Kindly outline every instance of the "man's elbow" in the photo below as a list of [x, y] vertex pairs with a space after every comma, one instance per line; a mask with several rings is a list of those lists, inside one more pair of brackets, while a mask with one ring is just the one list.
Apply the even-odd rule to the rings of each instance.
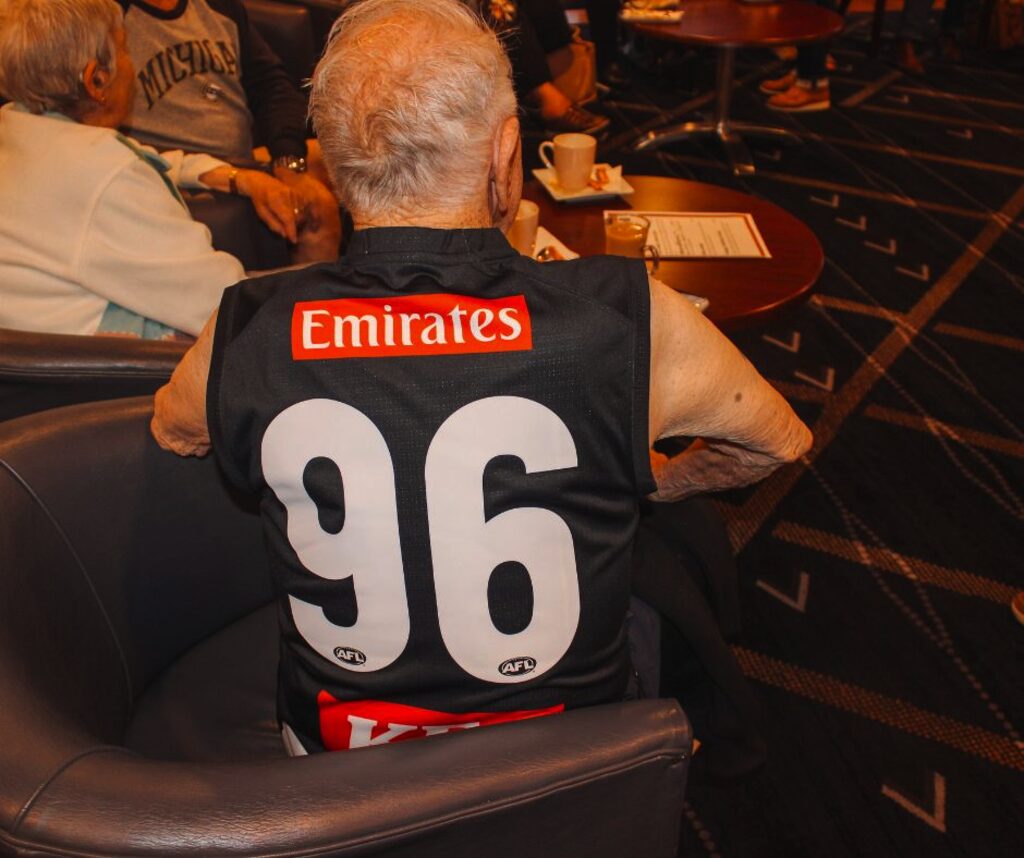
[[156, 392], [154, 400], [154, 415], [150, 423], [150, 431], [159, 446], [163, 449], [181, 456], [204, 456], [210, 451], [210, 440], [206, 428], [193, 426], [183, 423], [177, 416], [177, 410], [170, 401], [169, 392], [170, 385], [166, 385]]
[[776, 454], [776, 458], [779, 464], [787, 464], [797, 461], [812, 448], [814, 439], [811, 430], [799, 419], [795, 418]]

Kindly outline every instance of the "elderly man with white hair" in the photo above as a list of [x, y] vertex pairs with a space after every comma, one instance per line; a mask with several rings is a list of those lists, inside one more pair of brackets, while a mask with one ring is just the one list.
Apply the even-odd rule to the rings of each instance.
[[[507, 59], [494, 35], [457, 0], [362, 0], [339, 19], [314, 78], [311, 109], [326, 163], [357, 230], [339, 262], [247, 281], [226, 291], [219, 311], [157, 399], [152, 431], [162, 446], [186, 456], [213, 450], [231, 482], [261, 495], [267, 542], [282, 598], [279, 712], [285, 741], [292, 754], [378, 745], [618, 700], [631, 693], [626, 623], [631, 551], [642, 496], [668, 499], [748, 483], [803, 454], [811, 440], [807, 428], [726, 339], [675, 292], [649, 278], [641, 261], [606, 257], [542, 264], [515, 253], [502, 234], [517, 210], [522, 183], [519, 128]], [[658, 438], [705, 436], [652, 473], [649, 445]]]

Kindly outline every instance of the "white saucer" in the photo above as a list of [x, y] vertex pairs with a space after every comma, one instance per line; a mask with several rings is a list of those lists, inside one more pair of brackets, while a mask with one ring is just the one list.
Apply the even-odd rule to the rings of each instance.
[[534, 169], [532, 173], [541, 183], [554, 200], [560, 202], [584, 202], [594, 201], [632, 194], [635, 190], [622, 178], [622, 167], [612, 167], [607, 164], [595, 164], [595, 170], [600, 167], [605, 167], [610, 181], [600, 190], [596, 190], [588, 186], [582, 190], [575, 192], [565, 192], [558, 183], [555, 171], [549, 168]]
[[654, 23], [658, 24], [677, 23], [682, 20], [684, 12], [678, 9], [673, 10], [669, 9], [661, 10], [635, 9], [624, 7], [619, 14], [620, 20], [627, 23]]
[[556, 237], [552, 233], [542, 226], [538, 226], [535, 247], [535, 257], [539, 256], [545, 249], [552, 248], [557, 252], [559, 258], [564, 260], [579, 259], [579, 254], [573, 251], [565, 245]]

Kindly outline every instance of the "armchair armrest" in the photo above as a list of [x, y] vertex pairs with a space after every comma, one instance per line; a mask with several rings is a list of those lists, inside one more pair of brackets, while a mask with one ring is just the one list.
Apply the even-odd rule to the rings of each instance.
[[[489, 858], [579, 855], [613, 858], [624, 855], [674, 856], [692, 738], [686, 717], [672, 700], [644, 700], [609, 705], [390, 746], [255, 763], [207, 765], [168, 763], [139, 758], [117, 749], [103, 748], [78, 757], [38, 790], [7, 842], [14, 847], [56, 854], [107, 853], [159, 856], [188, 843], [194, 855], [306, 854], [348, 856], [384, 855], [422, 858], [485, 855]], [[38, 826], [46, 832], [46, 843], [32, 837]]]
[[0, 329], [0, 421], [64, 405], [87, 401], [151, 394], [167, 380], [191, 343], [183, 340], [162, 341], [106, 336], [79, 336]]

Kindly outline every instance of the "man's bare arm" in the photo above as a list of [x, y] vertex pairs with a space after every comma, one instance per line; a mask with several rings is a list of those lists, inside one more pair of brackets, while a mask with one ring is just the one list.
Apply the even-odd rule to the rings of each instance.
[[196, 342], [185, 355], [175, 370], [169, 382], [156, 393], [154, 415], [151, 424], [151, 431], [158, 444], [164, 449], [182, 456], [203, 456], [210, 451], [210, 440], [206, 414], [206, 392], [217, 313], [216, 309], [205, 325]]
[[682, 296], [651, 278], [651, 370], [649, 422], [651, 443], [662, 438], [685, 436], [699, 439], [673, 458], [652, 455], [652, 465], [659, 490], [650, 496], [654, 500], [677, 500], [693, 494], [742, 486], [761, 480], [782, 464], [796, 460], [811, 447], [812, 434], [777, 391], [769, 385], [739, 351]]

